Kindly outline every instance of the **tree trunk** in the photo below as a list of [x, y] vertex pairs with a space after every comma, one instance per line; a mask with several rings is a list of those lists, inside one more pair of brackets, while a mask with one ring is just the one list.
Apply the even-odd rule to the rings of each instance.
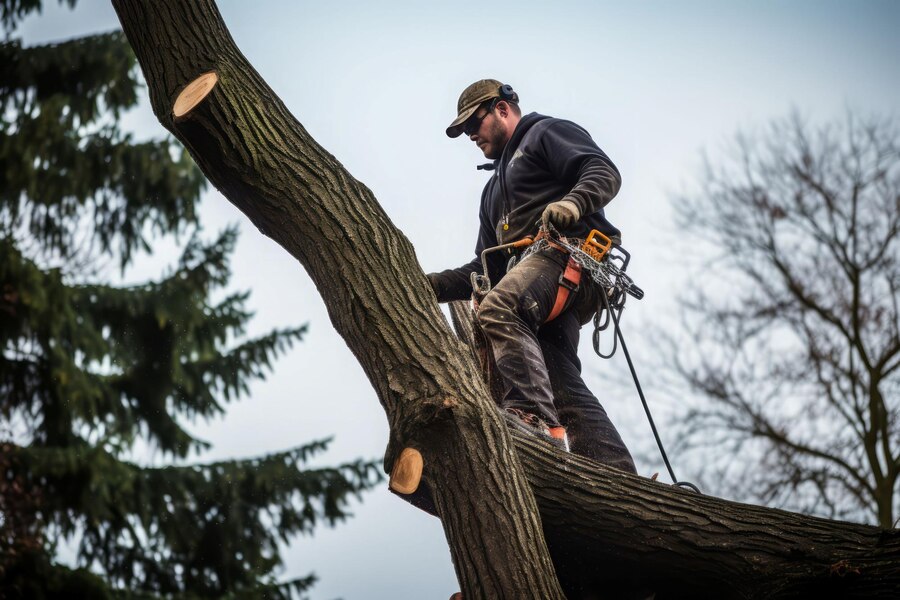
[[[184, 144], [213, 185], [256, 225], [302, 263], [324, 298], [333, 324], [360, 362], [387, 414], [391, 430], [386, 462], [390, 466], [402, 448], [416, 448], [424, 458], [424, 469], [449, 542], [458, 576], [467, 598], [563, 598], [545, 544], [536, 505], [504, 425], [491, 403], [473, 360], [450, 332], [418, 264], [411, 244], [392, 224], [371, 193], [310, 137], [237, 49], [212, 0], [118, 0], [113, 3], [145, 75], [154, 112], [163, 125]], [[199, 93], [187, 92], [174, 115], [175, 101], [187, 86], [208, 72], [217, 78], [204, 78]]]
[[322, 293], [334, 326], [359, 360], [386, 411], [391, 430], [385, 464], [390, 470], [403, 448], [418, 449], [424, 460], [424, 479], [446, 534], [465, 598], [564, 598], [540, 523], [546, 525], [558, 570], [570, 598], [579, 597], [577, 590], [608, 589], [609, 582], [638, 572], [670, 595], [748, 598], [793, 597], [813, 584], [841, 582], [867, 596], [900, 585], [896, 533], [821, 520], [699, 496], [556, 452], [543, 443], [512, 437], [495, 409], [474, 359], [449, 329], [416, 260], [411, 244], [392, 224], [371, 193], [308, 135], [237, 49], [212, 0], [112, 0], [143, 70], [156, 116], [184, 145], [213, 184], [264, 233], [299, 260]]

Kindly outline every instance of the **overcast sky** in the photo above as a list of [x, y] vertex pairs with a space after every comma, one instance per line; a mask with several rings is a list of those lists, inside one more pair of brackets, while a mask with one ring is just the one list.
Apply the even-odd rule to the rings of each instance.
[[[585, 127], [621, 170], [624, 187], [607, 209], [634, 258], [629, 272], [646, 293], [644, 301], [630, 303], [623, 326], [633, 352], [640, 353], [643, 325], [673, 309], [672, 289], [684, 275], [679, 252], [663, 241], [673, 237], [669, 203], [674, 192], [692, 184], [704, 149], [713, 159], [738, 129], [753, 131], [795, 109], [814, 123], [840, 117], [848, 110], [888, 114], [900, 105], [900, 1], [805, 1], [551, 2], [287, 2], [219, 2], [225, 22], [245, 55], [313, 136], [374, 192], [393, 220], [412, 241], [425, 272], [459, 265], [471, 259], [477, 227], [478, 200], [486, 175], [473, 167], [484, 160], [472, 142], [445, 138], [461, 89], [476, 79], [491, 77], [510, 84], [519, 92], [523, 109], [573, 120]], [[260, 233], [213, 189], [203, 201], [202, 220], [210, 234], [229, 223], [241, 223], [242, 237], [233, 261], [233, 288], [252, 290], [253, 334], [288, 325], [310, 323], [309, 337], [276, 365], [276, 372], [218, 422], [195, 425], [195, 431], [215, 446], [202, 460], [252, 456], [289, 447], [320, 437], [336, 436], [325, 463], [382, 455], [387, 439], [386, 417], [360, 368], [331, 325], [320, 297], [300, 265]], [[286, 551], [287, 576], [318, 573], [314, 598], [419, 600], [445, 598], [458, 589], [440, 523], [390, 495], [384, 486], [355, 507], [356, 517], [333, 531], [319, 530], [313, 539], [299, 539]], [[43, 17], [30, 18], [20, 31], [31, 44], [113, 29], [119, 25], [108, 1], [82, 0], [74, 11], [48, 6]], [[630, 446], [645, 449], [650, 436], [636, 397], [620, 394], [603, 402]], [[584, 344], [582, 354], [588, 384], [602, 398], [605, 382], [625, 366], [617, 360], [601, 363]], [[126, 120], [139, 137], [156, 137], [165, 133], [145, 103]], [[135, 277], [149, 277], [174, 256], [174, 248], [145, 263]], [[665, 470], [653, 453], [637, 461], [642, 474]]]

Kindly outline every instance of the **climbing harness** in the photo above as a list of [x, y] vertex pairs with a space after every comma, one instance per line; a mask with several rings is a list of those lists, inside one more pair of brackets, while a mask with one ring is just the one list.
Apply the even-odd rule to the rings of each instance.
[[[620, 318], [628, 295], [638, 300], [643, 299], [644, 293], [625, 272], [631, 258], [629, 253], [598, 230], [593, 230], [581, 245], [574, 244], [560, 234], [551, 224], [546, 229], [542, 226], [536, 238], [527, 237], [520, 240], [486, 249], [481, 254], [483, 274], [472, 273], [473, 300], [477, 310], [477, 304], [492, 289], [488, 274], [487, 256], [491, 253], [503, 250], [523, 250], [518, 261], [524, 260], [530, 255], [552, 248], [566, 252], [569, 257], [566, 267], [559, 280], [560, 285], [554, 306], [545, 322], [552, 320], [562, 311], [570, 294], [578, 289], [583, 276], [587, 276], [599, 286], [600, 290], [597, 310], [594, 316], [593, 349], [600, 358], [609, 359], [615, 354], [617, 347], [621, 346], [655, 439], [668, 472], [675, 485], [701, 493], [698, 487], [691, 482], [677, 480], [655, 424], [621, 331]], [[609, 327], [611, 322], [614, 327], [613, 347], [607, 355], [600, 351], [600, 334]], [[510, 261], [507, 271], [511, 270], [517, 262], [515, 255]]]
[[582, 266], [570, 257], [565, 268], [558, 281], [559, 285], [556, 297], [551, 311], [545, 320], [545, 323], [552, 321], [562, 312], [571, 293], [577, 292], [580, 286], [582, 271]]
[[521, 261], [533, 254], [551, 248], [561, 250], [569, 254], [569, 263], [576, 263], [581, 271], [588, 276], [609, 294], [615, 294], [623, 306], [625, 293], [639, 299], [643, 298], [644, 293], [625, 272], [631, 256], [620, 246], [614, 245], [611, 239], [597, 230], [592, 230], [586, 240], [579, 246], [573, 244], [559, 234], [551, 224], [549, 230], [542, 230], [522, 254]]

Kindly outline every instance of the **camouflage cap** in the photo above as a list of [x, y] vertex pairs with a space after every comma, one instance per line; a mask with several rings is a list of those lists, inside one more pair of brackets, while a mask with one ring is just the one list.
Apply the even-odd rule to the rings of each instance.
[[446, 134], [452, 138], [458, 137], [463, 132], [463, 125], [468, 118], [472, 115], [480, 104], [487, 100], [501, 96], [500, 89], [504, 84], [499, 81], [492, 79], [482, 79], [466, 87], [461, 94], [458, 101], [458, 114], [456, 118], [446, 130]]

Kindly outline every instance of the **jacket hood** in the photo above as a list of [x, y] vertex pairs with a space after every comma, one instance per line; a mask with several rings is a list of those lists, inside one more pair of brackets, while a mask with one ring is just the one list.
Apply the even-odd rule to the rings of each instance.
[[519, 143], [524, 135], [538, 122], [549, 118], [550, 117], [533, 112], [523, 116], [517, 125], [510, 140], [506, 145], [499, 160], [506, 164], [509, 160], [509, 155], [512, 150], [518, 147]]
[[495, 170], [501, 163], [506, 164], [510, 158], [509, 154], [510, 150], [516, 148], [522, 138], [537, 122], [550, 118], [550, 117], [533, 112], [523, 116], [517, 125], [510, 140], [505, 146], [500, 158], [494, 160], [490, 163], [478, 166], [478, 169]]

